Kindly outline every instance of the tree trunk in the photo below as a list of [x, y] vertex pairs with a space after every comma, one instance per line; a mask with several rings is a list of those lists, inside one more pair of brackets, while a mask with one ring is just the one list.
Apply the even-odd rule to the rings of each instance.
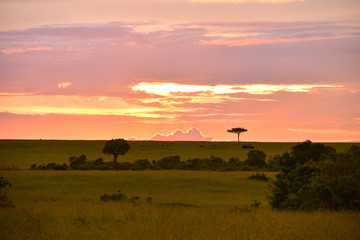
[[118, 169], [117, 162], [118, 155], [116, 154], [114, 154], [114, 168], [117, 169]]
[[238, 133], [238, 145], [240, 143], [239, 139], [240, 133]]

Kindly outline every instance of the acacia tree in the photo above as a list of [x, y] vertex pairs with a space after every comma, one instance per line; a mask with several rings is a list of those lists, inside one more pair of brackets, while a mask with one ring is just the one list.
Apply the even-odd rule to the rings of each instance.
[[248, 131], [247, 129], [243, 128], [233, 128], [229, 130], [226, 131], [230, 133], [234, 133], [238, 134], [238, 145], [240, 141], [240, 133]]
[[106, 141], [104, 146], [103, 149], [103, 153], [107, 155], [113, 155], [114, 157], [114, 162], [115, 168], [117, 165], [117, 159], [119, 155], [123, 155], [128, 152], [128, 151], [130, 148], [130, 146], [126, 140], [122, 139], [111, 139], [113, 140]]

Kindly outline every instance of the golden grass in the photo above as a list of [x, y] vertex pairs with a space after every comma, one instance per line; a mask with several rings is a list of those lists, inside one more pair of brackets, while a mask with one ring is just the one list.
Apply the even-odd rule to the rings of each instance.
[[[302, 212], [272, 211], [266, 203], [266, 195], [267, 183], [246, 179], [252, 172], [233, 172], [229, 173], [182, 171], [119, 171], [91, 171], [87, 172], [73, 171], [60, 172], [52, 171], [2, 171], [1, 174], [14, 185], [7, 193], [17, 207], [10, 209], [0, 209], [0, 239], [124, 239], [185, 239], [317, 239], [357, 239], [360, 235], [360, 214], [356, 212]], [[136, 205], [126, 202], [101, 202], [99, 196], [104, 193], [111, 194], [120, 189], [130, 195], [140, 195], [140, 201]], [[255, 199], [262, 202], [262, 206], [258, 208], [250, 208], [250, 202]], [[149, 204], [145, 198], [151, 195], [153, 201]], [[265, 173], [270, 176], [274, 173]]]
[[135, 206], [127, 203], [102, 203], [80, 202], [62, 204], [58, 202], [49, 202], [38, 204], [31, 204], [23, 208], [1, 210], [1, 228], [0, 235], [1, 239], [317, 239], [358, 239], [360, 232], [359, 214], [346, 212], [314, 212], [310, 213], [296, 212], [276, 212], [266, 208], [254, 209], [250, 212], [235, 212], [228, 208], [206, 208], [161, 206], [152, 204], [143, 204]]

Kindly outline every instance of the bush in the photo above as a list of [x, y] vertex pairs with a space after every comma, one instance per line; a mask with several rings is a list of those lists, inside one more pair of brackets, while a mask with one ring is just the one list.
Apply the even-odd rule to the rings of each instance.
[[260, 150], [250, 150], [247, 155], [248, 156], [246, 160], [245, 159], [245, 164], [249, 165], [250, 166], [255, 166], [261, 168], [265, 167], [266, 165], [266, 156], [265, 152], [264, 152]]
[[210, 159], [202, 158], [195, 158], [193, 159], [189, 159], [186, 161], [184, 169], [193, 170], [210, 170], [211, 161]]
[[[110, 195], [106, 194], [101, 195], [100, 197], [100, 201], [104, 202], [115, 201], [128, 202], [133, 204], [134, 205], [139, 201], [140, 197], [138, 196], [132, 196], [128, 198], [125, 193], [123, 193], [119, 190], [118, 192]], [[150, 203], [152, 199], [153, 198], [150, 198], [151, 200], [149, 201], [149, 197], [147, 202]]]
[[39, 165], [37, 166], [36, 164], [32, 164], [30, 168], [30, 170], [66, 170], [68, 169], [68, 165], [66, 164], [60, 164], [52, 163], [48, 163], [46, 166], [45, 164]]
[[279, 171], [280, 169], [280, 161], [281, 155], [277, 154], [268, 158], [268, 166], [269, 170], [274, 171]]
[[263, 173], [257, 173], [248, 177], [249, 179], [253, 179], [263, 181], [267, 181], [270, 179]]
[[148, 169], [150, 168], [151, 164], [148, 159], [139, 159], [135, 161], [135, 168], [138, 170], [143, 170]]
[[14, 207], [14, 205], [11, 200], [7, 197], [6, 190], [7, 187], [11, 187], [12, 185], [8, 181], [3, 178], [5, 177], [0, 177], [0, 207], [3, 208], [9, 208]]
[[74, 169], [78, 169], [80, 165], [85, 165], [86, 160], [87, 162], [87, 157], [83, 154], [78, 157], [74, 156], [69, 157], [70, 167]]
[[162, 169], [175, 169], [179, 168], [181, 164], [180, 158], [181, 157], [177, 155], [175, 156], [170, 156], [163, 158], [158, 161], [157, 160], [157, 165]]
[[309, 140], [294, 146], [291, 153], [284, 153], [280, 158], [280, 162], [281, 172], [276, 175], [276, 179], [271, 186], [271, 194], [269, 197], [269, 202], [272, 207], [278, 209], [306, 210], [323, 209], [337, 210], [341, 209], [352, 210], [360, 210], [360, 147], [354, 145], [344, 153], [336, 154], [333, 148], [325, 146], [319, 143], [313, 145]]
[[121, 192], [121, 191], [120, 189], [117, 193], [109, 195], [108, 194], [104, 194], [100, 196], [100, 201], [104, 202], [113, 201], [123, 201], [127, 200], [126, 194]]

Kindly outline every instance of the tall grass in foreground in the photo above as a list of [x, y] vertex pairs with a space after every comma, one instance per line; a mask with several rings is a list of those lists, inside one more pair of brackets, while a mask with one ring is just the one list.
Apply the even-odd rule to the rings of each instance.
[[[267, 182], [247, 179], [254, 172], [205, 172], [183, 171], [103, 171], [68, 171], [64, 172], [52, 171], [0, 171], [0, 175], [13, 184], [7, 194], [17, 207], [0, 209], [0, 239], [145, 239], [357, 239], [360, 234], [360, 214], [356, 212], [286, 212], [272, 211], [268, 206], [266, 200]], [[135, 204], [124, 202], [101, 202], [100, 197], [103, 193], [111, 194], [121, 190], [129, 195], [137, 195], [141, 199]], [[254, 199], [263, 203], [258, 209], [249, 206]], [[268, 177], [273, 177], [274, 173], [266, 173]], [[148, 202], [146, 197], [152, 197], [152, 201]]]
[[163, 206], [148, 204], [133, 205], [126, 203], [99, 203], [85, 202], [63, 203], [54, 201], [45, 203], [32, 204], [20, 208], [1, 210], [1, 218], [0, 239], [7, 239], [305, 239], [358, 239], [360, 232], [360, 221], [358, 213], [344, 212], [314, 212], [310, 213], [298, 212], [274, 212], [267, 208], [254, 209], [250, 211], [234, 211], [228, 208], [204, 208], [177, 206]]

